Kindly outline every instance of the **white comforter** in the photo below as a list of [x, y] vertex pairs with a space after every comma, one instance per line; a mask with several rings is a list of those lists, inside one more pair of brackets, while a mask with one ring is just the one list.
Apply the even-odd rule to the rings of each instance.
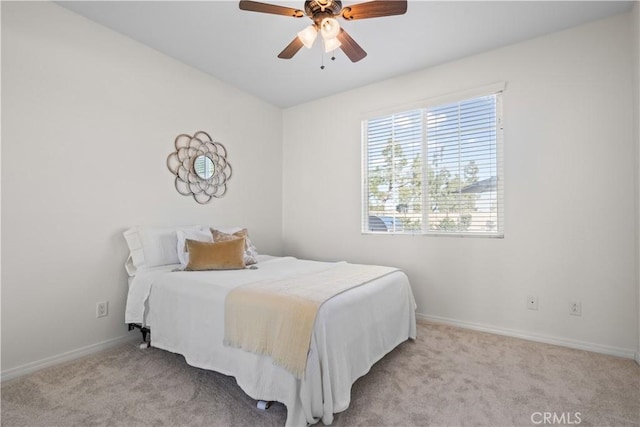
[[283, 278], [326, 269], [331, 264], [286, 258], [262, 258], [256, 270], [204, 272], [168, 272], [169, 268], [159, 269], [139, 275], [131, 282], [126, 314], [126, 323], [143, 323], [151, 327], [152, 346], [184, 355], [190, 365], [234, 376], [242, 389], [254, 399], [283, 402], [288, 408], [287, 426], [312, 424], [321, 420], [328, 425], [333, 421], [333, 414], [348, 409], [351, 386], [358, 378], [367, 373], [373, 364], [403, 341], [416, 336], [415, 315], [415, 303], [406, 275], [399, 271], [338, 295], [321, 306], [315, 324], [304, 380], [296, 379], [294, 375], [273, 363], [270, 358], [223, 346], [224, 330], [224, 302], [226, 294], [234, 287], [260, 280]]

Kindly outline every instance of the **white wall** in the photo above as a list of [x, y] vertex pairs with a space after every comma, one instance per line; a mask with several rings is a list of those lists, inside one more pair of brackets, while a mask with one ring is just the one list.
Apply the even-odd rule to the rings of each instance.
[[[124, 307], [127, 284], [123, 265], [128, 252], [121, 232], [132, 225], [206, 224], [224, 226], [241, 225], [249, 227], [254, 242], [262, 253], [281, 253], [282, 167], [282, 114], [281, 110], [56, 5], [42, 2], [2, 2], [2, 374], [39, 364], [125, 336]], [[226, 196], [203, 206], [177, 193], [165, 162], [177, 134], [206, 130], [227, 147], [234, 173]], [[110, 315], [106, 318], [95, 319], [95, 302], [109, 300]]]
[[[638, 339], [635, 233], [636, 225], [635, 205], [632, 61], [629, 54], [632, 45], [631, 16], [626, 14], [425, 70], [285, 110], [283, 136], [283, 233], [285, 253], [307, 258], [388, 264], [403, 268], [410, 277], [420, 314], [432, 319], [633, 357]], [[506, 226], [504, 239], [459, 238], [416, 236], [360, 235], [361, 167], [360, 120], [365, 113], [497, 82], [507, 81], [504, 97]], [[580, 318], [568, 314], [570, 300], [581, 300], [583, 313]], [[539, 296], [539, 311], [524, 308], [527, 294]], [[320, 118], [325, 119], [323, 127], [309, 123]]]

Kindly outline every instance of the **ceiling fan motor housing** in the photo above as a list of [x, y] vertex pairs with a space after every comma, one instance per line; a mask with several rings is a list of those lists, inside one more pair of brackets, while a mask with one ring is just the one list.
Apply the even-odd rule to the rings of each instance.
[[305, 12], [313, 21], [317, 23], [326, 17], [332, 17], [339, 14], [342, 9], [342, 2], [339, 0], [306, 0], [304, 6]]

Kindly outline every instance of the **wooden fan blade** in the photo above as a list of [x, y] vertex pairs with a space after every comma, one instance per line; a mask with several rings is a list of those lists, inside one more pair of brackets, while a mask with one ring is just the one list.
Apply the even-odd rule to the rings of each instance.
[[354, 63], [359, 61], [368, 55], [362, 48], [342, 27], [337, 37], [341, 43], [340, 47], [349, 59]]
[[239, 3], [239, 8], [242, 10], [273, 14], [293, 17], [300, 18], [304, 16], [304, 12], [301, 10], [291, 8], [247, 0], [241, 0]]
[[293, 40], [278, 56], [278, 58], [285, 59], [291, 59], [303, 46], [303, 44], [301, 40], [296, 36]]
[[407, 10], [407, 0], [377, 0], [353, 5], [342, 9], [341, 14], [346, 20], [351, 20], [373, 18], [404, 14]]

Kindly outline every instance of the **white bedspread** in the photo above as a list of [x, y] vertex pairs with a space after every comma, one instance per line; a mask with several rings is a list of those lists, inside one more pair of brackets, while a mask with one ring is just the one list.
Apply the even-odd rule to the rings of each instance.
[[[267, 357], [224, 346], [224, 302], [226, 295], [233, 287], [260, 280], [275, 279], [326, 269], [328, 264], [285, 257], [259, 261], [257, 270], [202, 272], [176, 272], [156, 271], [140, 276], [143, 280], [131, 282], [131, 286], [140, 286], [141, 290], [131, 290], [127, 308], [128, 322], [143, 313], [143, 322], [152, 328], [151, 344], [155, 347], [182, 354], [190, 365], [234, 376], [242, 389], [254, 399], [283, 402], [288, 408], [287, 426], [312, 424], [321, 420], [326, 424], [333, 422], [333, 414], [349, 407], [351, 386], [357, 378], [367, 373], [373, 364], [403, 341], [415, 337], [415, 303], [406, 275], [398, 271], [370, 283], [343, 293], [326, 302], [319, 311], [315, 325], [304, 379], [300, 380]], [[139, 297], [148, 293], [148, 311], [144, 311], [144, 298]]]

